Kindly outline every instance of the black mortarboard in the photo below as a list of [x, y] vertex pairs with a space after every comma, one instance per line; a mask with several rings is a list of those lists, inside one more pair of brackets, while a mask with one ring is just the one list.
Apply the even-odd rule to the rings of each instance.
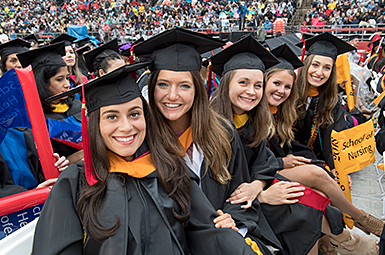
[[175, 71], [185, 71], [200, 70], [201, 66], [201, 58], [200, 54], [219, 47], [223, 46], [225, 43], [219, 40], [211, 38], [204, 34], [198, 33], [175, 27], [151, 38], [134, 47], [135, 56], [146, 58], [151, 58], [154, 62], [154, 63], [150, 70], [158, 70], [163, 69]]
[[84, 55], [82, 54], [86, 51], [90, 51], [91, 50], [90, 46], [86, 45], [81, 47], [80, 47], [75, 50], [78, 55], [79, 56]]
[[89, 37], [85, 37], [85, 38], [80, 39], [73, 42], [77, 44], [78, 48], [85, 46], [86, 44], [90, 42], [90, 38]]
[[[372, 43], [373, 47], [373, 48], [377, 47], [379, 44], [381, 40], [382, 39], [378, 39], [374, 41], [367, 44], [369, 45], [367, 45], [369, 48]], [[385, 44], [385, 40], [383, 40], [381, 44], [383, 47]]]
[[117, 38], [114, 39], [84, 54], [84, 58], [88, 69], [92, 72], [93, 71], [99, 71], [97, 70], [100, 65], [101, 61], [107, 57], [112, 54], [119, 54], [118, 42]]
[[142, 35], [140, 38], [136, 40], [132, 43], [132, 45], [131, 43], [129, 48], [123, 49], [119, 47], [121, 50], [121, 55], [124, 56], [130, 57], [131, 55], [131, 47], [135, 45], [135, 47], [141, 43], [145, 41]]
[[21, 39], [17, 38], [18, 39], [11, 40], [5, 43], [1, 44], [0, 45], [0, 53], [1, 59], [5, 59], [10, 55], [12, 54], [26, 52], [30, 46], [30, 43]]
[[50, 44], [51, 44], [64, 41], [65, 42], [65, 46], [72, 46], [73, 42], [78, 38], [69, 35], [65, 33], [63, 33], [61, 34], [51, 41]]
[[270, 68], [274, 68], [285, 69], [294, 70], [298, 68], [303, 66], [303, 64], [299, 59], [297, 56], [286, 43], [285, 43], [270, 51], [272, 54], [279, 59], [280, 63]]
[[[133, 77], [129, 74], [139, 69], [151, 64], [151, 62], [140, 62], [134, 64], [122, 66], [115, 70], [110, 72], [103, 76], [92, 80], [88, 82], [84, 85], [84, 90], [86, 101], [86, 106], [89, 113], [98, 109], [104, 106], [120, 104], [130, 101], [140, 96], [141, 92]], [[82, 90], [82, 86], [78, 86], [63, 93], [50, 97], [46, 101], [50, 102], [79, 92]]]
[[265, 42], [269, 48], [270, 50], [274, 49], [283, 44], [286, 43], [289, 48], [298, 56], [300, 56], [302, 55], [302, 51], [296, 45], [296, 44], [301, 42], [301, 40], [294, 34], [289, 34], [291, 35], [280, 36], [275, 38], [269, 39], [268, 38]]
[[309, 33], [302, 33], [302, 40], [307, 40], [312, 38], [316, 35]]
[[62, 58], [65, 54], [65, 46], [64, 42], [61, 42], [45, 46], [32, 50], [22, 53], [16, 54], [23, 68], [27, 67], [28, 65], [32, 65], [32, 69], [35, 70], [41, 67], [48, 66], [46, 65], [53, 66], [66, 66], [65, 62]]
[[359, 36], [357, 35], [351, 35], [353, 36], [349, 36], [349, 41], [351, 41], [357, 38], [358, 40]]
[[31, 34], [23, 38], [25, 40], [31, 43], [35, 42], [38, 43], [38, 38], [36, 34]]
[[[305, 47], [308, 52], [308, 55], [319, 55], [329, 57], [336, 60], [338, 55], [354, 50], [356, 49], [351, 45], [341, 40], [335, 36], [327, 32], [318, 35], [313, 37], [305, 41]], [[302, 42], [297, 44], [298, 47], [302, 48], [303, 44]]]
[[258, 69], [264, 72], [268, 68], [274, 65], [279, 63], [279, 60], [262, 46], [252, 35], [248, 35], [248, 36], [236, 42], [230, 46], [211, 57], [212, 67], [212, 71], [219, 75], [223, 76], [227, 72], [232, 70], [243, 69]]

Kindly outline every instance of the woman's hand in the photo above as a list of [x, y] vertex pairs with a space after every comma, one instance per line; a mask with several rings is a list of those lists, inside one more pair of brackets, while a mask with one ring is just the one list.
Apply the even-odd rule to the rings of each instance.
[[252, 203], [257, 197], [263, 189], [266, 184], [264, 181], [257, 180], [250, 183], [243, 183], [230, 195], [229, 199], [226, 200], [226, 202], [230, 202], [232, 204], [237, 204], [247, 202], [247, 204], [245, 205], [240, 206], [245, 209], [251, 207]]
[[310, 163], [311, 161], [312, 160], [304, 157], [296, 156], [289, 154], [286, 157], [282, 158], [282, 159], [284, 163], [284, 169], [292, 168], [296, 166], [303, 165], [306, 163]]
[[40, 188], [44, 187], [53, 186], [57, 180], [59, 178], [52, 178], [54, 179], [49, 179], [39, 184], [36, 188]]
[[230, 214], [222, 212], [221, 210], [217, 210], [217, 213], [220, 215], [214, 219], [213, 222], [215, 223], [215, 227], [218, 228], [230, 228], [238, 232], [239, 230], [236, 226], [236, 225]]
[[266, 190], [262, 191], [257, 198], [260, 202], [272, 205], [291, 204], [298, 202], [298, 198], [304, 195], [305, 187], [297, 186], [301, 184], [295, 182], [291, 182], [281, 181], [271, 186]]
[[60, 172], [64, 170], [68, 167], [69, 161], [66, 157], [62, 156], [61, 158], [59, 155], [60, 154], [54, 153], [53, 155], [56, 161], [57, 162], [53, 165], [56, 167], [57, 167]]

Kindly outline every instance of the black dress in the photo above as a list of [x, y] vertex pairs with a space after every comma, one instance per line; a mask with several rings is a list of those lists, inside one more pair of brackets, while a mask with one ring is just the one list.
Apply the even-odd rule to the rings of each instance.
[[[281, 243], [283, 250], [283, 254], [303, 255], [307, 254], [321, 236], [321, 227], [324, 210], [321, 210], [312, 205], [301, 203], [277, 205], [264, 204], [261, 204], [262, 211], [275, 234]], [[282, 160], [278, 160], [273, 153], [268, 147], [266, 140], [263, 140], [257, 147], [250, 147], [252, 130], [253, 127], [247, 121], [244, 126], [238, 129], [240, 134], [247, 157], [252, 180], [262, 180], [267, 182], [266, 188], [270, 186], [274, 179], [283, 180], [288, 180], [276, 172], [283, 168]]]
[[115, 234], [105, 240], [100, 241], [87, 237], [83, 245], [84, 232], [82, 224], [76, 211], [76, 205], [81, 187], [81, 181], [84, 177], [82, 161], [77, 164], [73, 165], [63, 172], [51, 192], [44, 206], [36, 227], [32, 254], [115, 254], [208, 254], [255, 254], [238, 233], [231, 229], [218, 229], [214, 227], [213, 219], [217, 216], [216, 212], [195, 182], [191, 180], [191, 217], [187, 226], [183, 226], [173, 215], [173, 211], [180, 212], [179, 208], [173, 200], [167, 196], [157, 176], [156, 171], [143, 178], [135, 178], [126, 174], [112, 173], [107, 181], [107, 191], [99, 211], [100, 223], [106, 227], [113, 226], [119, 216], [120, 226]]

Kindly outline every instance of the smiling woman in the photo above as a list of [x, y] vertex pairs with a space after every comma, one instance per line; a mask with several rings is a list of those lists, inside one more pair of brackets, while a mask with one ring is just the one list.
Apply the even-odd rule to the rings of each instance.
[[[88, 133], [83, 129], [83, 136], [89, 135], [89, 142], [90, 154], [85, 153], [85, 160], [71, 167], [60, 177], [45, 204], [36, 227], [32, 254], [69, 254], [73, 255], [88, 254], [162, 254], [173, 255], [196, 254], [202, 255], [221, 254], [239, 254], [250, 255], [255, 254], [238, 233], [228, 228], [215, 228], [213, 220], [217, 214], [198, 186], [194, 177], [190, 175], [182, 158], [175, 157], [167, 152], [155, 130], [154, 122], [148, 105], [142, 96], [138, 86], [130, 74], [147, 65], [148, 62], [124, 66], [84, 85], [84, 95], [89, 116], [89, 128]], [[55, 234], [62, 229], [60, 242], [54, 242]], [[75, 88], [70, 93], [80, 92]]]

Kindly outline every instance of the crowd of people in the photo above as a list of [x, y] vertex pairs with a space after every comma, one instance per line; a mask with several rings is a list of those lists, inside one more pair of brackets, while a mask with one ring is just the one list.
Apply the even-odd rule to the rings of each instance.
[[[332, 130], [341, 131], [359, 124], [350, 121], [356, 115], [343, 107], [339, 94], [343, 84], [337, 84], [337, 56], [348, 52], [353, 65], [364, 65], [356, 58], [355, 37], [348, 43], [328, 33], [321, 34], [305, 41], [307, 56], [302, 62], [286, 43], [268, 50], [251, 34], [229, 44], [202, 34], [175, 27], [166, 30], [146, 40], [138, 41], [135, 47], [120, 50], [117, 38], [96, 48], [88, 41], [82, 42], [67, 34], [61, 34], [52, 40], [49, 45], [28, 49], [31, 44], [19, 38], [0, 44], [1, 68], [4, 77], [15, 68], [24, 68], [31, 65], [55, 155], [56, 166], [61, 173], [44, 205], [36, 227], [32, 254], [121, 254], [276, 254], [318, 254], [319, 248], [322, 254], [377, 254], [384, 249], [376, 240], [355, 234], [345, 228], [342, 212], [351, 216], [356, 227], [380, 237], [383, 232], [384, 222], [353, 205], [344, 194], [335, 180], [335, 169], [330, 138]], [[11, 128], [0, 147], [1, 183], [0, 195], [4, 196], [52, 184], [44, 178], [38, 161], [22, 170], [31, 181], [26, 185], [23, 178], [16, 178], [12, 155], [23, 150], [6, 150], [8, 145], [26, 147], [25, 162], [37, 151], [32, 136], [24, 135], [31, 130]], [[382, 69], [385, 44], [379, 35], [374, 40], [368, 67]], [[82, 144], [70, 143], [57, 133], [63, 131], [68, 139], [69, 130], [82, 132]], [[211, 83], [203, 80], [215, 74], [221, 77], [213, 95], [209, 94]], [[33, 141], [18, 144], [11, 137], [16, 132]], [[207, 61], [202, 62], [202, 53], [213, 52]]]
[[302, 31], [308, 31], [310, 26], [317, 28], [342, 28], [346, 27], [357, 28], [363, 28], [374, 27], [383, 24], [385, 20], [385, 1], [381, 0], [369, 0], [365, 1], [361, 0], [355, 1], [345, 1], [332, 0], [328, 1], [313, 1], [311, 5], [311, 9], [306, 12], [301, 28]]
[[103, 42], [106, 35], [111, 35], [110, 38], [119, 36], [122, 38], [138, 34], [149, 36], [173, 27], [180, 27], [193, 30], [216, 31], [227, 29], [234, 27], [243, 30], [246, 26], [254, 30], [261, 22], [266, 30], [270, 30], [276, 17], [282, 17], [286, 22], [290, 20], [295, 12], [296, 4], [295, 0], [268, 1], [264, 0], [234, 1], [196, 1], [186, 0], [169, 2], [165, 1], [154, 2], [148, 1], [143, 2], [122, 0], [118, 1], [107, 0], [93, 1], [74, 0], [61, 2], [61, 6], [56, 4], [60, 1], [48, 1], [2, 0], [0, 4], [1, 12], [0, 34], [6, 34], [10, 40], [25, 34], [34, 33], [58, 34], [66, 31], [67, 25], [86, 25], [90, 33], [98, 34]]

